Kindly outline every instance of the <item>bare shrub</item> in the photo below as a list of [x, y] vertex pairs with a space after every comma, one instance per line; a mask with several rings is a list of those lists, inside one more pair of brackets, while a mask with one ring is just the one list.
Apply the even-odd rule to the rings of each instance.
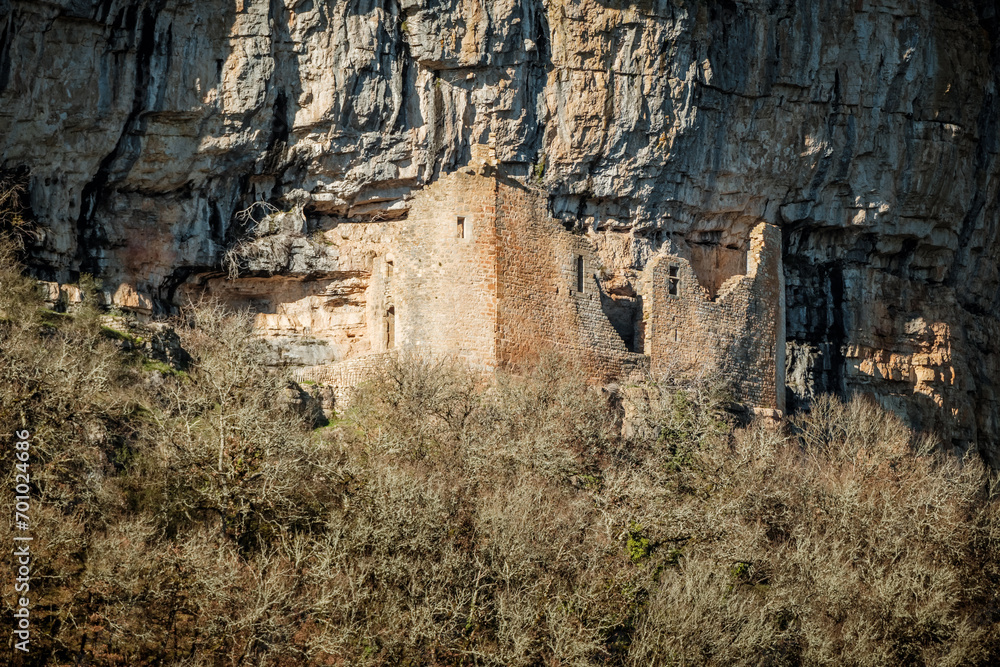
[[283, 212], [273, 205], [261, 200], [236, 213], [233, 218], [246, 230], [243, 236], [234, 243], [224, 253], [222, 263], [230, 279], [236, 278], [252, 265], [268, 267], [273, 271], [288, 263], [292, 247], [292, 236], [301, 236], [301, 230], [288, 230], [288, 220], [296, 220], [296, 211]]
[[307, 527], [322, 520], [316, 504], [322, 502], [322, 484], [334, 483], [339, 473], [326, 448], [311, 442], [308, 425], [284, 398], [287, 378], [267, 365], [269, 347], [253, 333], [252, 320], [247, 312], [228, 313], [217, 302], [191, 307], [183, 316], [186, 325], [177, 328], [182, 344], [193, 359], [188, 374], [167, 378], [159, 389], [156, 403], [155, 461], [151, 465], [163, 471], [165, 505], [162, 517], [172, 531], [191, 521], [211, 521], [222, 533], [244, 548], [254, 548], [269, 535]]
[[7, 250], [22, 250], [27, 243], [39, 240], [41, 233], [38, 225], [31, 215], [28, 199], [28, 187], [29, 175], [27, 169], [0, 169], [0, 233], [4, 238], [2, 244], [9, 246]]
[[[96, 303], [68, 316], [47, 313], [26, 280], [0, 262], [0, 433], [30, 426], [36, 440], [32, 472], [37, 567], [32, 589], [37, 659], [46, 664], [145, 665], [552, 665], [893, 664], [989, 665], [1000, 661], [1000, 517], [995, 479], [980, 461], [946, 456], [871, 401], [818, 399], [812, 412], [776, 428], [756, 424], [736, 429], [725, 413], [726, 395], [710, 382], [646, 382], [601, 391], [566, 361], [547, 357], [533, 370], [487, 378], [453, 362], [397, 359], [355, 394], [352, 411], [333, 427], [315, 431], [284, 398], [287, 379], [252, 330], [250, 317], [206, 302], [190, 309], [174, 326], [191, 362], [184, 369], [146, 365], [140, 350], [101, 328]], [[6, 472], [0, 511], [11, 512], [13, 473]], [[0, 541], [11, 539], [10, 523], [0, 523]], [[9, 624], [13, 610], [5, 598], [1, 612]]]
[[393, 356], [388, 359], [383, 369], [370, 381], [358, 387], [352, 400], [352, 421], [360, 431], [366, 445], [385, 455], [406, 457], [417, 460], [432, 456], [445, 456], [449, 448], [454, 448], [466, 425], [466, 421], [479, 401], [475, 388], [482, 380], [450, 357], [430, 360], [404, 356]]
[[986, 664], [996, 659], [998, 530], [996, 489], [982, 463], [934, 454], [896, 418], [862, 397], [846, 403], [824, 397], [814, 413], [799, 420], [797, 438], [758, 425], [737, 433], [730, 445], [697, 452], [703, 463], [694, 475], [711, 484], [711, 495], [689, 502], [698, 508], [687, 528], [691, 535], [676, 575], [664, 578], [655, 589], [633, 646], [634, 664], [728, 664], [759, 661], [769, 664]]
[[22, 268], [18, 258], [19, 243], [9, 235], [0, 234], [0, 325], [8, 327], [8, 335], [12, 335], [14, 331], [21, 331], [31, 328], [37, 317], [37, 309], [42, 305], [35, 284], [22, 275]]

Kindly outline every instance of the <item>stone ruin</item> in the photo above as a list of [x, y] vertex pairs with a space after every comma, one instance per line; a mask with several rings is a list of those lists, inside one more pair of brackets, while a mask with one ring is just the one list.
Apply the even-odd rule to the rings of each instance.
[[426, 357], [454, 357], [485, 371], [529, 361], [551, 349], [576, 361], [594, 381], [606, 382], [649, 371], [653, 375], [715, 373], [729, 382], [739, 403], [767, 411], [784, 410], [784, 293], [781, 262], [781, 237], [778, 228], [762, 222], [753, 230], [745, 248], [667, 243], [646, 265], [640, 282], [641, 318], [630, 333], [616, 328], [605, 309], [608, 303], [603, 270], [591, 241], [549, 216], [545, 193], [494, 174], [490, 152], [480, 151], [469, 168], [442, 177], [410, 199], [408, 211], [395, 219], [339, 223], [322, 234], [323, 242], [336, 246], [336, 269], [289, 276], [250, 275], [232, 280], [220, 275], [201, 276], [186, 287], [189, 293], [205, 291], [233, 306], [252, 309], [260, 332], [272, 339], [283, 361], [297, 367], [300, 379], [328, 385], [342, 404], [351, 389], [384, 363], [387, 354], [404, 351]]

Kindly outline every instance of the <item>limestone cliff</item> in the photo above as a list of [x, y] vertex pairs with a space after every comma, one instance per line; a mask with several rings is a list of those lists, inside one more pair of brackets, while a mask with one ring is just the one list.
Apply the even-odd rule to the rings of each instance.
[[[783, 235], [787, 314], [787, 362], [790, 408], [823, 391], [870, 390], [920, 427], [937, 429], [958, 447], [977, 445], [1000, 461], [998, 211], [1000, 20], [992, 0], [359, 0], [0, 0], [0, 140], [3, 169], [29, 168], [32, 211], [48, 231], [32, 252], [33, 270], [47, 281], [71, 282], [82, 272], [98, 274], [119, 304], [142, 311], [167, 311], [191, 276], [221, 275], [227, 250], [238, 271], [255, 272], [253, 292], [315, 299], [331, 289], [351, 304], [350, 280], [363, 280], [386, 233], [345, 232], [348, 222], [390, 221], [404, 215], [413, 192], [467, 163], [492, 132], [500, 172], [547, 188], [551, 213], [590, 237], [603, 263], [602, 276], [613, 317], [626, 320], [640, 294], [639, 274], [653, 255], [667, 245], [697, 260], [707, 247], [739, 248], [761, 220], [780, 226]], [[264, 200], [289, 214], [268, 217], [269, 242], [249, 205]], [[337, 283], [288, 287], [267, 274]]]

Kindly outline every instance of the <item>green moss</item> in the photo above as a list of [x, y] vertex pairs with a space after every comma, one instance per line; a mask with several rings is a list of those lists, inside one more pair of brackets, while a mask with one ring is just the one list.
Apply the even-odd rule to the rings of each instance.
[[159, 372], [165, 375], [171, 375], [179, 377], [185, 377], [186, 373], [173, 368], [168, 364], [158, 360], [148, 359], [149, 358], [143, 360], [141, 368], [146, 372]]
[[730, 569], [730, 576], [741, 582], [748, 581], [753, 572], [753, 566], [750, 562], [740, 561], [734, 564]]
[[535, 165], [534, 170], [534, 180], [540, 183], [543, 179], [545, 170], [545, 157], [543, 154]]
[[[751, 590], [756, 590], [757, 587], [752, 580], [755, 570], [753, 563], [742, 561], [736, 561], [729, 569], [729, 574], [731, 578], [731, 582], [726, 585], [725, 592], [727, 597], [739, 586], [743, 586], [747, 587]], [[757, 592], [766, 593], [766, 589]]]
[[46, 308], [42, 308], [37, 310], [43, 322], [43, 323], [57, 325], [69, 321], [72, 317], [68, 314], [59, 312]]
[[633, 522], [629, 526], [628, 537], [626, 543], [626, 550], [632, 562], [638, 564], [649, 558], [652, 551], [652, 547], [650, 539], [644, 535], [644, 527], [640, 524]]
[[129, 342], [139, 346], [145, 341], [140, 337], [103, 325], [102, 324], [101, 329], [102, 335], [113, 340], [117, 340], [125, 342]]

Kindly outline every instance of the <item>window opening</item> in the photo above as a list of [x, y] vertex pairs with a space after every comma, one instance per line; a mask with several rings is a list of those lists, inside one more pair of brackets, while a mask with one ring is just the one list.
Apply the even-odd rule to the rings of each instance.
[[394, 307], [389, 307], [387, 311], [386, 320], [386, 330], [385, 335], [386, 345], [386, 349], [392, 349], [394, 346], [394, 328], [395, 312]]
[[457, 238], [461, 239], [465, 238], [465, 217], [457, 217]]
[[576, 259], [576, 268], [577, 290], [581, 294], [584, 290], [584, 259], [582, 255], [578, 255]]
[[679, 267], [676, 265], [670, 265], [668, 271], [668, 294], [672, 296], [678, 295], [679, 291]]

